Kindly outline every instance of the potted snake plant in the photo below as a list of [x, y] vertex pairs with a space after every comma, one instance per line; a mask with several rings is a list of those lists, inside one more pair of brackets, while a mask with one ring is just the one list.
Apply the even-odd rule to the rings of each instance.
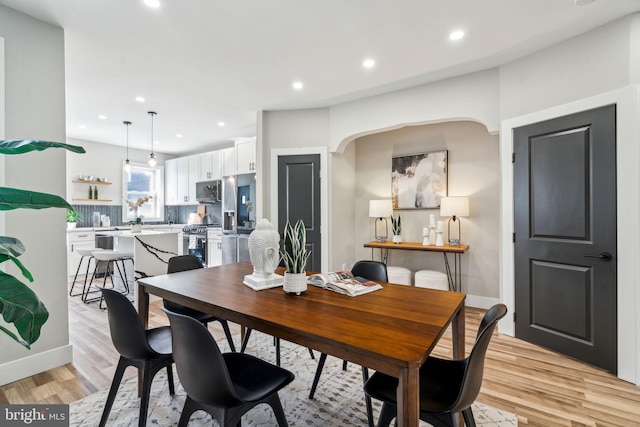
[[311, 253], [306, 247], [306, 229], [302, 220], [298, 220], [294, 226], [287, 220], [284, 229], [284, 240], [283, 249], [281, 252], [286, 269], [284, 276], [283, 290], [288, 293], [293, 293], [299, 295], [307, 289], [306, 273], [305, 270], [308, 259]]
[[[0, 270], [0, 313], [6, 325], [0, 324], [0, 330], [27, 349], [31, 349], [31, 345], [39, 338], [42, 327], [50, 315], [45, 306], [32, 289], [17, 278]], [[24, 209], [63, 208], [68, 210], [75, 211], [64, 199], [56, 195], [6, 187], [0, 187], [0, 211]], [[37, 140], [0, 140], [0, 154], [9, 155], [18, 155], [33, 151], [42, 151], [49, 148], [62, 148], [77, 153], [86, 153], [83, 147], [54, 142]], [[33, 276], [17, 257], [25, 253], [25, 247], [19, 239], [6, 236], [0, 236], [0, 263], [11, 261], [20, 269], [23, 277], [33, 283]], [[13, 324], [15, 332], [9, 329], [9, 324]]]
[[395, 218], [392, 214], [391, 218], [392, 226], [393, 237], [392, 239], [393, 243], [400, 243], [403, 241], [401, 233], [401, 218], [399, 214], [397, 218]]

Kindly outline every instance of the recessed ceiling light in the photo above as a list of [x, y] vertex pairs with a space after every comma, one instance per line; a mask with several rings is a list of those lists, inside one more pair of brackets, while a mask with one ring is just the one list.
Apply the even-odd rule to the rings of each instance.
[[183, 136], [183, 135], [179, 133], [177, 134], [176, 135], [177, 138], [182, 138]]
[[154, 140], [154, 143], [155, 145], [160, 144], [160, 141], [156, 140]]
[[98, 115], [98, 118], [102, 120], [106, 120], [108, 118], [104, 115]]
[[365, 59], [362, 64], [364, 68], [371, 68], [375, 66], [375, 61], [372, 59]]
[[84, 125], [79, 125], [78, 128], [81, 129], [86, 129], [86, 126]]
[[463, 38], [465, 34], [464, 31], [459, 30], [455, 30], [457, 31], [453, 31], [449, 36], [449, 39], [453, 41], [455, 41], [459, 40]]
[[160, 1], [158, 0], [144, 0], [144, 2], [147, 6], [152, 8], [156, 8], [160, 7]]
[[225, 122], [220, 121], [219, 123], [218, 121], [218, 126], [220, 127], [224, 127], [226, 125]]
[[295, 90], [301, 90], [304, 86], [302, 82], [298, 81], [297, 81], [293, 83], [292, 86]]
[[134, 99], [138, 102], [145, 102], [145, 98], [140, 96], [139, 96]]

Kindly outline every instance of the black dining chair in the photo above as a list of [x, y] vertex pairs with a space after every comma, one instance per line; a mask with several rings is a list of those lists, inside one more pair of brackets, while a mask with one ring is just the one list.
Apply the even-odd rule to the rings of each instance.
[[[231, 350], [235, 353], [236, 349], [231, 334], [227, 320], [208, 314], [199, 311], [167, 300], [163, 300], [163, 304], [165, 308], [173, 312], [186, 315], [191, 317], [206, 325], [210, 322], [215, 321], [220, 322]], [[169, 259], [167, 273], [172, 273], [203, 268], [203, 265], [197, 257], [191, 254], [187, 255], [175, 256]]]
[[[485, 355], [494, 330], [498, 321], [506, 315], [507, 309], [504, 304], [496, 304], [486, 312], [479, 327], [474, 345], [468, 357], [462, 360], [447, 360], [429, 356], [420, 371], [420, 419], [429, 423], [436, 427], [457, 426], [457, 414], [462, 413], [465, 423], [469, 427], [475, 427], [475, 422], [471, 406], [476, 399], [482, 384]], [[377, 372], [365, 383], [365, 393], [372, 398], [382, 401], [383, 404], [378, 422], [378, 427], [388, 427], [397, 414], [396, 393], [399, 379]]]
[[[356, 262], [352, 267], [351, 272], [356, 277], [361, 277], [370, 280], [381, 282], [388, 282], [388, 277], [386, 264], [378, 261], [362, 260]], [[319, 359], [317, 368], [309, 395], [309, 399], [313, 399], [322, 371], [328, 354], [322, 353]], [[365, 396], [366, 409], [369, 426], [373, 426], [373, 416], [371, 400], [368, 396]], [[362, 370], [363, 379], [366, 383], [369, 377], [368, 368], [363, 366]], [[347, 370], [347, 362], [343, 360], [343, 370]]]
[[108, 311], [108, 319], [112, 341], [116, 349], [121, 355], [112, 382], [99, 425], [101, 427], [105, 426], [125, 370], [129, 366], [134, 366], [140, 371], [142, 383], [138, 426], [142, 427], [146, 426], [150, 390], [152, 381], [156, 373], [166, 366], [170, 393], [174, 395], [172, 344], [170, 327], [166, 326], [145, 330], [136, 310], [126, 296], [117, 291], [110, 289], [100, 288]]
[[191, 317], [171, 312], [164, 308], [169, 318], [172, 332], [174, 355], [178, 376], [187, 395], [178, 426], [187, 426], [191, 416], [195, 411], [202, 410], [210, 414], [221, 427], [233, 427], [240, 426], [241, 417], [258, 404], [265, 403], [271, 406], [279, 426], [289, 426], [277, 392], [293, 381], [295, 375], [287, 370], [271, 364], [251, 355], [235, 352], [221, 353], [218, 345], [204, 325]]

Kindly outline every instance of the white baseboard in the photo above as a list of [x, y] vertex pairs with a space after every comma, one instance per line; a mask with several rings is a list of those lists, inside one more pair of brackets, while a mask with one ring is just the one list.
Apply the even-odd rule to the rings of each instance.
[[465, 306], [469, 307], [485, 309], [489, 309], [494, 305], [501, 302], [499, 298], [493, 298], [478, 296], [471, 295], [467, 294], [465, 304]]
[[29, 377], [36, 374], [67, 364], [73, 362], [73, 346], [70, 344], [29, 356], [0, 365], [0, 386]]

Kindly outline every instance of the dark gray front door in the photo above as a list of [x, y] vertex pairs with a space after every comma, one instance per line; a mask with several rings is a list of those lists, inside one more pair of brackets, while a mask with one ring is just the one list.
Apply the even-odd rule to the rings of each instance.
[[515, 315], [515, 331], [517, 337], [614, 372], [617, 368], [616, 265], [616, 131], [616, 108], [612, 105], [514, 129]]
[[306, 155], [279, 156], [278, 161], [278, 215], [279, 233], [283, 235], [284, 226], [288, 220], [293, 224], [300, 219], [304, 222], [307, 233], [307, 248], [312, 252], [307, 265], [307, 270], [321, 271], [320, 193], [320, 154]]

